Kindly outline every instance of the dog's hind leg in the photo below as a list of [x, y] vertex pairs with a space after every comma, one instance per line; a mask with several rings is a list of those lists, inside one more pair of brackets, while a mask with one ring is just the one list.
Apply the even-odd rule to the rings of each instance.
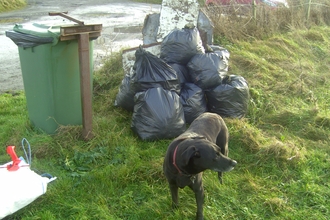
[[178, 188], [176, 184], [170, 184], [169, 187], [171, 192], [172, 202], [172, 208], [174, 209], [178, 208]]

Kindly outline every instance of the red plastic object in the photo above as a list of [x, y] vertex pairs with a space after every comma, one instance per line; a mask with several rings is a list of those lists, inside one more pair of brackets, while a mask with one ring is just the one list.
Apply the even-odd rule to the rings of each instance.
[[15, 171], [19, 169], [19, 164], [21, 161], [17, 156], [15, 152], [15, 146], [8, 146], [7, 149], [7, 153], [11, 156], [12, 162], [12, 164], [7, 165], [7, 170], [10, 171]]

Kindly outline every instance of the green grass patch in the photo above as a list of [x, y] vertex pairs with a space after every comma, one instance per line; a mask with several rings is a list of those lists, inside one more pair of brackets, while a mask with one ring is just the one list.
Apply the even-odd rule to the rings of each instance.
[[0, 0], [0, 13], [3, 12], [10, 11], [22, 8], [26, 6], [26, 1], [24, 0]]

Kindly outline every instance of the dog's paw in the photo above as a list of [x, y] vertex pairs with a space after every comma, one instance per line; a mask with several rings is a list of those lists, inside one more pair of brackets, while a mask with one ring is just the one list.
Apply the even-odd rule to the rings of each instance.
[[196, 213], [196, 220], [204, 220], [203, 213]]
[[174, 210], [178, 209], [179, 205], [178, 204], [173, 202], [172, 205], [172, 209]]

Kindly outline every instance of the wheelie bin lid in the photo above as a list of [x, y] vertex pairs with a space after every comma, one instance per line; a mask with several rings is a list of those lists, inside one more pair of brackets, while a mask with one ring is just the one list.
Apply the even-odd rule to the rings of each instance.
[[60, 35], [60, 25], [56, 25], [56, 26], [44, 24], [33, 23], [31, 24], [15, 24], [12, 31], [6, 31], [6, 36], [13, 40], [16, 45], [26, 48], [33, 47], [44, 44], [51, 43], [52, 45], [56, 45], [58, 43]]

